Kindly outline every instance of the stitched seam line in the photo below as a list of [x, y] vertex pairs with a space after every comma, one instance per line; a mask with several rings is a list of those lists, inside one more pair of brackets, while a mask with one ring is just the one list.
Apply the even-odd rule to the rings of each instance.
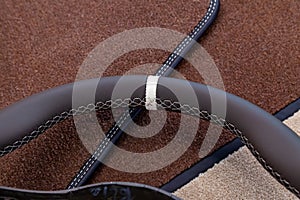
[[97, 102], [95, 106], [95, 104], [89, 104], [85, 106], [81, 106], [76, 109], [70, 109], [72, 110], [62, 112], [61, 114], [54, 117], [38, 127], [37, 129], [33, 131], [28, 135], [24, 136], [21, 140], [15, 142], [11, 145], [9, 145], [3, 148], [3, 150], [0, 150], [0, 157], [4, 156], [6, 154], [11, 152], [16, 149], [20, 147], [39, 136], [42, 133], [56, 124], [64, 120], [69, 117], [77, 115], [83, 114], [97, 110], [104, 109], [123, 107], [128, 106], [129, 102], [133, 107], [142, 105], [142, 102], [137, 102], [141, 100], [139, 99], [141, 98], [136, 98], [132, 100], [129, 98], [125, 98], [127, 99], [117, 99], [113, 101], [111, 100], [104, 102]]
[[[187, 46], [191, 43], [194, 38], [201, 30], [205, 25], [211, 17], [214, 12], [215, 12], [216, 8], [216, 0], [211, 0], [210, 3], [209, 7], [205, 15], [197, 25], [187, 37], [179, 44], [171, 55], [159, 70], [156, 74], [158, 76], [162, 76], [171, 66], [171, 65], [174, 61], [181, 53], [184, 49]], [[83, 168], [81, 168], [85, 170], [80, 170], [80, 172], [76, 174], [76, 176], [71, 183], [68, 188], [70, 188], [71, 185], [76, 187], [92, 165], [91, 166], [89, 162], [86, 162]], [[117, 122], [111, 130], [110, 128], [110, 131], [105, 138], [105, 141], [101, 141], [100, 147], [106, 148], [109, 142], [107, 140], [106, 142], [106, 138], [112, 138], [118, 129], [117, 130], [118, 124]], [[122, 119], [118, 120], [121, 121], [126, 120], [128, 116], [123, 119], [125, 115], [122, 115]], [[97, 156], [99, 156], [95, 158], [99, 158], [101, 151]], [[96, 152], [95, 151], [93, 155], [94, 157]], [[111, 131], [115, 131], [112, 134]], [[81, 177], [81, 179], [79, 178], [77, 177]]]
[[218, 125], [219, 125], [233, 133], [240, 138], [243, 143], [247, 146], [250, 151], [256, 158], [267, 171], [277, 180], [288, 189], [292, 192], [298, 197], [300, 197], [300, 192], [294, 187], [268, 164], [265, 160], [255, 148], [249, 141], [242, 133], [239, 129], [238, 129], [232, 124], [228, 122], [224, 119], [212, 114], [210, 114], [206, 111], [200, 111], [198, 108], [192, 107], [188, 105], [184, 105], [180, 104], [180, 102], [172, 102], [169, 100], [165, 100], [162, 102], [161, 100], [157, 99], [158, 103], [158, 107], [163, 108], [170, 108], [172, 105], [175, 105], [175, 109], [172, 107], [171, 110], [176, 110], [178, 109], [178, 105], [174, 104], [178, 104], [180, 108], [179, 109], [182, 113], [186, 113], [191, 115], [194, 116], [200, 116], [200, 118], [208, 120]]
[[[76, 187], [85, 175], [89, 170], [92, 165], [98, 160], [101, 155], [100, 155], [104, 150], [109, 143], [111, 138], [115, 135], [119, 128], [131, 114], [133, 110], [131, 108], [127, 114], [125, 112], [119, 119], [114, 126], [107, 135], [102, 141], [96, 150], [93, 154], [76, 176], [73, 180], [68, 187], [68, 189]], [[95, 159], [90, 159], [93, 158]]]
[[216, 0], [211, 0], [210, 3], [209, 7], [205, 15], [193, 30], [189, 35], [190, 36], [185, 37], [185, 39], [179, 44], [171, 55], [163, 65], [161, 69], [155, 74], [159, 76], [160, 76], [164, 74], [170, 67], [171, 63], [179, 56], [185, 47], [191, 43], [194, 38], [201, 30], [205, 25], [211, 17], [214, 12], [215, 12], [216, 8]]
[[[201, 111], [196, 107], [192, 107], [186, 104], [182, 104], [179, 102], [173, 102], [170, 100], [162, 100], [157, 97], [158, 108], [169, 109], [175, 111], [180, 111], [183, 113], [189, 114], [193, 116], [197, 116], [203, 119], [208, 120], [218, 125], [220, 125], [224, 128], [237, 135], [245, 144], [249, 148], [252, 153], [268, 172], [276, 179], [288, 189], [294, 193], [300, 198], [300, 192], [294, 187], [277, 172], [269, 165], [267, 163], [264, 158], [262, 158], [260, 154], [242, 133], [241, 131], [237, 129], [234, 125], [228, 122], [224, 119], [217, 116], [209, 113], [206, 111]], [[60, 119], [66, 119], [66, 116], [72, 114], [72, 116], [80, 114], [86, 113], [105, 108], [107, 109], [110, 108], [127, 107], [128, 105], [133, 106], [140, 106], [144, 105], [145, 101], [144, 99], [136, 98], [133, 100], [127, 99], [118, 99], [113, 101], [111, 100], [104, 102], [99, 102], [98, 101], [96, 105], [92, 104], [88, 104], [87, 106], [81, 106], [77, 109], [73, 109], [68, 112], [66, 111], [50, 120], [45, 123], [44, 126], [54, 119], [57, 121], [63, 121], [58, 119], [59, 117], [63, 117]], [[88, 166], [92, 165], [91, 163], [95, 162], [95, 157], [91, 157]], [[0, 150], [0, 156], [10, 152]], [[42, 130], [44, 131], [48, 128], [44, 128]], [[136, 102], [137, 99], [140, 102]], [[26, 141], [27, 144], [30, 141]]]

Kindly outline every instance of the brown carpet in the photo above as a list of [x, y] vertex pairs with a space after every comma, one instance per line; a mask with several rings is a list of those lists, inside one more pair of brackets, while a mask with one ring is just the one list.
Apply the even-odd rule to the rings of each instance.
[[[64, 1], [23, 1], [3, 0], [0, 7], [0, 87], [0, 109], [28, 96], [49, 88], [74, 81], [78, 69], [90, 51], [102, 41], [112, 35], [132, 28], [153, 26], [172, 29], [187, 34], [203, 15], [209, 1], [177, 0], [168, 3], [160, 1], [130, 1], [126, 0], [81, 2], [72, 0]], [[255, 1], [225, 0], [221, 4], [221, 8], [218, 19], [202, 40], [201, 43], [213, 58], [220, 71], [225, 84], [226, 90], [250, 101], [273, 113], [282, 108], [300, 96], [300, 68], [299, 64], [300, 54], [299, 38], [300, 34], [300, 1], [294, 0]], [[68, 120], [51, 129], [34, 141], [20, 149], [0, 159], [0, 184], [20, 188], [46, 190], [64, 189], [89, 155], [82, 145], [76, 133], [72, 121]], [[198, 151], [208, 123], [201, 123], [197, 138], [189, 149], [180, 159], [169, 166], [158, 171], [145, 174], [130, 174], [116, 171], [107, 167], [100, 169], [91, 182], [110, 181], [133, 181], [158, 186], [169, 181], [173, 177], [199, 160]], [[162, 63], [169, 53], [148, 49], [129, 53], [113, 63], [106, 75], [122, 74], [131, 67], [148, 63]], [[151, 146], [153, 141], [160, 145], [165, 144], [165, 139], [172, 138], [178, 123], [178, 116], [171, 113], [168, 124], [155, 140], [148, 141], [147, 145], [142, 142], [130, 142], [131, 137], [125, 137], [120, 145], [129, 149], [142, 149], [146, 146]], [[193, 73], [190, 65], [184, 62], [179, 71], [190, 80], [201, 82], [202, 80], [197, 73]], [[216, 149], [232, 139], [232, 135], [224, 133], [215, 148]], [[107, 129], [112, 122], [108, 112], [103, 114], [102, 125]], [[144, 120], [141, 124], [146, 124], [148, 120]]]

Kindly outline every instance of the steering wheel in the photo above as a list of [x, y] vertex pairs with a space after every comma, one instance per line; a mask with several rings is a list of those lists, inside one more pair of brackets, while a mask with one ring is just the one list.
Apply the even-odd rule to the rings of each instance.
[[[174, 112], [179, 112], [215, 122], [238, 136], [267, 171], [278, 181], [297, 196], [300, 197], [300, 155], [300, 137], [280, 121], [267, 112], [243, 99], [215, 88], [190, 81], [164, 77], [149, 76], [118, 76], [87, 80], [65, 85], [45, 91], [27, 98], [4, 109], [0, 113], [0, 156], [4, 156], [35, 138], [49, 128], [67, 118], [72, 116], [97, 110], [121, 107], [144, 107], [151, 110], [164, 109]], [[179, 199], [173, 195], [156, 188], [134, 183], [124, 183], [113, 182], [86, 186], [68, 190], [43, 192], [26, 190], [4, 187], [0, 187], [0, 198], [9, 199], [78, 199], [82, 198], [89, 199], [104, 199], [108, 198], [117, 199], [156, 199]], [[213, 109], [214, 102], [221, 102], [223, 96], [225, 100], [226, 112], [219, 108]], [[76, 100], [76, 106], [72, 100], [74, 87], [81, 98]], [[90, 88], [95, 88], [95, 97], [92, 101], [87, 95]], [[117, 85], [119, 89], [116, 94], [115, 90]], [[177, 98], [181, 96], [187, 98]]]

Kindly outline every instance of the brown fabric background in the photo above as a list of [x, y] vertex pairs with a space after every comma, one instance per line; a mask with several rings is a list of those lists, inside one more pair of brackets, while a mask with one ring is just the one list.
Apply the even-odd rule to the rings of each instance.
[[[78, 68], [91, 50], [102, 41], [112, 35], [132, 28], [153, 26], [167, 28], [186, 33], [190, 31], [203, 15], [208, 5], [208, 1], [178, 0], [163, 2], [154, 0], [133, 2], [128, 0], [79, 2], [70, 0], [66, 1], [22, 1], [4, 0], [0, 6], [0, 109], [40, 91], [74, 81]], [[300, 0], [276, 0], [272, 1], [246, 0], [222, 0], [218, 19], [202, 40], [201, 44], [213, 58], [221, 73], [227, 91], [242, 97], [273, 113], [282, 108], [300, 96], [300, 46], [299, 42], [300, 30]], [[49, 190], [64, 189], [83, 163], [90, 156], [82, 145], [76, 133], [72, 120], [67, 120], [48, 131], [33, 142], [10, 154], [0, 158], [0, 185], [29, 189]], [[190, 166], [198, 160], [198, 151], [208, 123], [202, 123], [197, 138], [189, 149], [179, 160], [167, 167], [158, 171], [144, 174], [132, 174], [120, 172], [106, 167], [98, 171], [91, 182], [108, 181], [134, 181], [159, 186]], [[167, 57], [169, 53], [161, 51], [142, 50], [131, 53], [117, 60], [106, 73], [106, 75], [122, 74], [128, 69], [137, 65], [149, 63], [162, 63]], [[177, 114], [170, 114], [166, 127], [155, 139], [131, 142], [132, 137], [128, 136], [124, 138], [120, 146], [128, 149], [137, 150], [154, 146], [160, 147], [172, 138], [179, 122]], [[198, 74], [192, 72], [191, 65], [184, 63], [178, 70], [190, 80], [202, 82]], [[106, 130], [112, 122], [108, 112], [103, 112], [102, 124]], [[230, 134], [224, 132], [215, 149], [233, 138]], [[147, 117], [139, 121], [140, 124], [147, 124]]]

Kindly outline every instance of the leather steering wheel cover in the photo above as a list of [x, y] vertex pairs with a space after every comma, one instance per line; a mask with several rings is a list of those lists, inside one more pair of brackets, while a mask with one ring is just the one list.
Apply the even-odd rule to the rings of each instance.
[[[114, 87], [117, 84], [121, 77], [111, 77], [107, 78], [105, 77], [101, 79], [92, 79], [64, 85], [50, 89], [40, 93], [31, 96], [0, 111], [0, 151], [6, 146], [20, 140], [46, 122], [56, 116], [64, 112], [72, 109], [72, 97], [74, 87], [81, 94], [76, 94], [81, 97], [79, 102], [75, 104], [87, 105], [95, 102], [88, 102], [91, 100], [87, 97], [91, 87], [92, 88], [97, 87], [96, 97], [95, 101], [103, 102], [107, 101], [111, 98]], [[143, 76], [133, 78], [136, 82], [145, 83], [146, 80], [144, 76]], [[127, 83], [127, 86], [135, 86], [134, 82]], [[144, 99], [144, 95], [140, 90], [141, 96], [136, 96]]]
[[[300, 172], [299, 168], [300, 164], [300, 137], [281, 122], [267, 112], [245, 100], [233, 95], [217, 89], [197, 83], [183, 80], [161, 77], [158, 82], [157, 93], [157, 98], [162, 101], [167, 100], [173, 102], [177, 101], [176, 94], [186, 92], [189, 96], [187, 88], [191, 86], [194, 90], [198, 100], [198, 105], [188, 101], [179, 103], [211, 112], [211, 99], [217, 99], [222, 95], [226, 95], [227, 112], [225, 118], [226, 122], [232, 124], [241, 131], [244, 137], [243, 140], [254, 155], [267, 170], [280, 182], [297, 195], [299, 196], [300, 184]], [[72, 105], [72, 94], [73, 84], [70, 84], [52, 89], [30, 97], [7, 108], [0, 112], [0, 150], [16, 141], [21, 139], [46, 121], [63, 112], [71, 109]], [[103, 102], [110, 100], [114, 87], [121, 77], [103, 77], [105, 78], [87, 80], [77, 83], [82, 93], [82, 97], [81, 101], [82, 105], [87, 105], [95, 102], [89, 102], [89, 100], [84, 98], [85, 91], [92, 85], [98, 84], [96, 96], [95, 100]], [[147, 76], [122, 76], [122, 84], [125, 89], [118, 94], [120, 98], [145, 99], [145, 85]], [[135, 93], [131, 95], [126, 92], [129, 88], [136, 87], [136, 84], [142, 86]], [[211, 114], [219, 116], [218, 110]], [[168, 88], [172, 88], [172, 92], [167, 92]]]

